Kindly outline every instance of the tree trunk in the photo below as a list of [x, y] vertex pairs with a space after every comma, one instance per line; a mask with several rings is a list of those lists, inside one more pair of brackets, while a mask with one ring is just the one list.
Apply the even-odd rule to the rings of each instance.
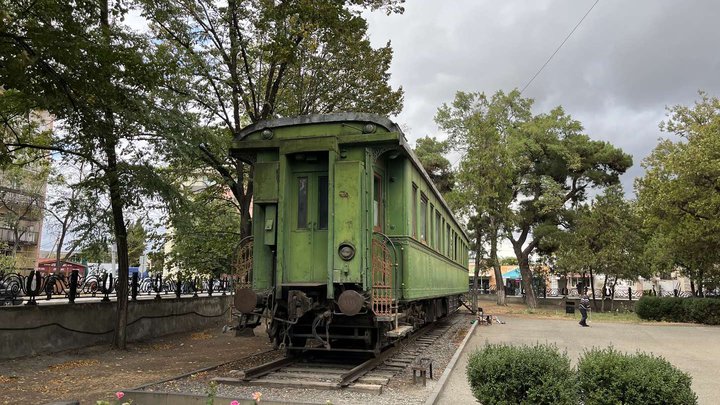
[[55, 262], [56, 273], [59, 273], [61, 269], [61, 261], [62, 249], [68, 228], [69, 214], [65, 218], [63, 222], [56, 252], [56, 264]]
[[704, 294], [704, 287], [703, 283], [704, 271], [699, 269], [698, 273], [697, 284], [698, 296], [703, 298]]
[[478, 276], [479, 276], [481, 260], [480, 259], [482, 250], [479, 242], [480, 238], [476, 236], [477, 240], [476, 245], [475, 261], [474, 276], [473, 280], [472, 307], [475, 314], [478, 310]]
[[126, 349], [126, 335], [128, 304], [128, 285], [129, 265], [127, 231], [124, 217], [122, 196], [117, 169], [117, 159], [115, 151], [115, 143], [111, 145], [106, 145], [105, 150], [108, 162], [108, 167], [106, 173], [110, 195], [110, 199], [113, 221], [113, 228], [116, 244], [118, 264], [118, 273], [115, 288], [117, 299], [117, 314], [115, 328], [115, 333], [113, 345], [119, 349]]
[[592, 266], [589, 267], [590, 279], [590, 287], [592, 291], [592, 295], [593, 307], [594, 310], [597, 310], [596, 296], [595, 292], [594, 283], [594, 275]]
[[238, 202], [241, 208], [241, 221], [240, 225], [241, 229], [241, 239], [252, 234], [251, 224], [250, 207], [252, 202], [253, 190], [253, 182], [254, 169], [251, 165], [249, 168], [249, 174], [246, 189], [244, 186], [245, 182], [244, 175], [244, 164], [238, 160], [236, 163], [236, 171], [238, 174], [237, 184], [239, 188], [244, 189], [239, 193], [242, 197]]
[[529, 266], [529, 254], [522, 250], [516, 245], [514, 245], [515, 254], [518, 260], [521, 273], [521, 284], [525, 291], [525, 300], [526, 304], [530, 309], [534, 309], [538, 306], [536, 297], [532, 285], [532, 272]]
[[498, 230], [496, 226], [494, 226], [494, 221], [492, 219], [490, 241], [490, 259], [492, 264], [496, 282], [496, 301], [497, 305], [506, 306], [506, 298], [501, 269], [497, 255]]
[[601, 312], [604, 312], [605, 310], [605, 291], [606, 291], [608, 275], [606, 273], [604, 276], [602, 291], [602, 297], [601, 308]]
[[[117, 312], [113, 345], [119, 349], [126, 349], [126, 335], [128, 304], [128, 277], [129, 271], [127, 233], [123, 210], [124, 206], [119, 178], [117, 155], [116, 149], [118, 142], [114, 120], [114, 115], [112, 109], [106, 108], [104, 112], [105, 128], [101, 128], [102, 133], [100, 137], [101, 147], [105, 154], [107, 161], [107, 167], [105, 171], [105, 178], [107, 182], [113, 221], [113, 230], [116, 242], [118, 261], [118, 276], [115, 282], [115, 288], [117, 299]], [[111, 45], [109, 17], [109, 7], [108, 0], [100, 0], [100, 24], [102, 28], [107, 46]], [[105, 79], [111, 81], [110, 76]]]

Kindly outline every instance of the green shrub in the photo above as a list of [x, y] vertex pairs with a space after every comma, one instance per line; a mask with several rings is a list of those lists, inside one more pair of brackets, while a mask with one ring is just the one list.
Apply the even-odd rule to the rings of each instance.
[[617, 352], [612, 348], [606, 349], [593, 349], [584, 353], [579, 360], [577, 371], [577, 384], [580, 396], [586, 405], [623, 404], [697, 404], [697, 398], [691, 388], [691, 377], [686, 373], [679, 370], [663, 358], [641, 353], [630, 355]]
[[661, 297], [643, 296], [636, 304], [635, 311], [641, 319], [661, 321], [680, 322], [692, 322], [716, 325], [720, 324], [720, 300], [709, 298], [689, 298]]
[[639, 318], [647, 320], [654, 320], [659, 321], [660, 319], [659, 312], [657, 304], [657, 298], [643, 295], [635, 304], [635, 311]]
[[483, 405], [506, 404], [576, 404], [575, 381], [567, 354], [558, 352], [557, 347], [549, 345], [522, 346], [498, 345], [487, 344], [470, 356], [467, 368], [467, 374], [474, 395]]
[[688, 298], [684, 304], [687, 313], [686, 317], [688, 322], [694, 322], [712, 325], [720, 325], [720, 301], [716, 298]]

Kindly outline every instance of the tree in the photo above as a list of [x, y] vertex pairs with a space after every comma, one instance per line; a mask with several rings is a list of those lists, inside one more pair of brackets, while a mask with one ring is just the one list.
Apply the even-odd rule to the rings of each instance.
[[625, 199], [621, 186], [610, 186], [590, 204], [582, 204], [577, 210], [569, 230], [559, 236], [558, 248], [555, 253], [556, 261], [556, 268], [564, 272], [584, 273], [589, 271], [591, 284], [593, 301], [597, 310], [594, 280], [594, 275], [602, 274], [604, 278], [602, 289], [609, 288], [613, 300], [616, 282], [621, 279], [635, 280], [640, 276], [649, 276], [648, 268], [644, 263], [645, 238], [640, 217], [634, 203]]
[[101, 194], [90, 185], [94, 180], [94, 175], [86, 171], [83, 164], [77, 166], [60, 161], [54, 161], [49, 179], [45, 202], [46, 224], [48, 230], [54, 230], [57, 236], [54, 244], [56, 272], [60, 272], [64, 259], [72, 257], [77, 249], [89, 243], [93, 235], [97, 235], [98, 227], [107, 216], [110, 208], [103, 204]]
[[700, 99], [691, 107], [679, 105], [669, 108], [667, 120], [661, 123], [661, 129], [680, 137], [676, 142], [669, 139], [661, 140], [650, 156], [644, 160], [645, 176], [636, 180], [635, 184], [640, 211], [651, 236], [648, 246], [649, 256], [656, 268], [671, 270], [679, 266], [692, 281], [693, 293], [702, 294], [706, 280], [718, 275], [720, 259], [720, 143], [720, 100], [700, 91]]
[[[471, 220], [469, 222], [477, 264], [484, 255], [488, 255], [487, 262], [492, 266], [496, 281], [497, 305], [505, 305], [505, 291], [502, 285], [502, 274], [499, 260], [497, 256], [498, 242], [505, 228], [509, 214], [508, 207], [512, 201], [511, 187], [513, 162], [507, 157], [509, 149], [508, 144], [510, 132], [516, 130], [510, 118], [527, 116], [523, 103], [512, 104], [513, 98], [501, 92], [497, 93], [490, 98], [481, 93], [458, 92], [451, 105], [444, 104], [438, 110], [435, 119], [441, 129], [449, 133], [449, 143], [464, 152], [456, 176], [456, 188], [450, 200]], [[485, 244], [489, 245], [489, 250], [485, 249]]]
[[[194, 169], [200, 164], [214, 169], [223, 183], [229, 188], [241, 209], [241, 236], [250, 235], [250, 203], [252, 199], [252, 167], [243, 162], [226, 157], [228, 144], [246, 125], [274, 117], [353, 110], [386, 114], [399, 113], [402, 103], [402, 89], [393, 90], [388, 83], [392, 51], [389, 45], [376, 50], [371, 47], [366, 33], [367, 25], [358, 10], [383, 8], [388, 12], [402, 12], [402, 0], [356, 0], [334, 1], [299, 0], [275, 2], [257, 0], [241, 2], [234, 0], [219, 2], [208, 0], [140, 0], [145, 17], [150, 21], [155, 39], [182, 68], [171, 88], [175, 93], [190, 100], [191, 110], [200, 112], [200, 125], [222, 129], [213, 131], [199, 131], [196, 137], [187, 137], [177, 156]], [[199, 143], [203, 143], [203, 153], [199, 155], [195, 150]]]
[[129, 265], [136, 267], [140, 265], [140, 258], [145, 252], [147, 245], [147, 233], [144, 228], [141, 220], [137, 219], [128, 229], [128, 249]]
[[184, 188], [186, 195], [185, 203], [171, 215], [171, 221], [172, 229], [170, 238], [172, 248], [167, 261], [169, 265], [177, 268], [186, 273], [199, 274], [212, 274], [216, 276], [229, 272], [233, 267], [234, 254], [240, 237], [240, 210], [238, 205], [228, 193], [223, 184], [194, 184]]
[[8, 86], [11, 94], [23, 103], [16, 103], [26, 114], [30, 111], [46, 111], [57, 119], [58, 128], [53, 137], [42, 143], [12, 125], [3, 127], [11, 135], [4, 143], [13, 158], [27, 149], [49, 151], [62, 157], [86, 164], [92, 172], [97, 173], [93, 187], [102, 191], [109, 202], [110, 215], [106, 220], [113, 232], [118, 254], [119, 274], [117, 282], [117, 309], [114, 346], [123, 349], [126, 343], [128, 268], [128, 247], [125, 215], [128, 207], [144, 205], [143, 198], [155, 198], [160, 195], [169, 200], [171, 191], [153, 169], [154, 158], [163, 151], [166, 137], [185, 124], [181, 115], [170, 116], [168, 105], [158, 101], [158, 92], [168, 74], [164, 69], [174, 68], [176, 64], [157, 60], [168, 55], [157, 51], [155, 44], [123, 26], [122, 20], [128, 11], [121, 2], [109, 4], [108, 0], [77, 0], [70, 3], [50, 0], [30, 1], [5, 1], [0, 2], [0, 81]]
[[518, 262], [516, 257], [504, 257], [500, 259], [500, 264], [503, 265], [518, 265]]
[[452, 106], [442, 106], [436, 117], [441, 126], [452, 129], [462, 136], [457, 138], [459, 143], [467, 152], [462, 162], [473, 168], [466, 172], [476, 198], [467, 200], [487, 213], [495, 223], [492, 229], [501, 229], [511, 243], [520, 267], [527, 305], [533, 309], [538, 305], [532, 283], [533, 274], [530, 268], [530, 256], [534, 253], [546, 253], [556, 247], [543, 242], [550, 241], [571, 216], [572, 207], [583, 201], [589, 189], [605, 187], [619, 183], [619, 176], [632, 165], [632, 158], [607, 142], [593, 141], [583, 133], [582, 125], [565, 113], [559, 106], [549, 112], [535, 115], [531, 111], [533, 100], [521, 98], [519, 91], [515, 90], [507, 94], [499, 92], [489, 99], [482, 93], [458, 93]]
[[444, 155], [450, 150], [448, 141], [439, 141], [432, 137], [427, 136], [423, 138], [418, 139], [414, 151], [426, 171], [435, 185], [443, 196], [447, 195], [453, 188], [454, 176], [450, 162]]

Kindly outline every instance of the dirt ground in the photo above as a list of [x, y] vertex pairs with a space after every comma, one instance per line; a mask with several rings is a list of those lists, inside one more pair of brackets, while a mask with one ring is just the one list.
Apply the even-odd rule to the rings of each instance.
[[113, 350], [110, 346], [98, 346], [52, 354], [4, 361], [0, 369], [0, 384], [2, 388], [0, 404], [40, 404], [61, 400], [81, 400], [81, 404], [94, 404], [99, 399], [113, 399], [115, 392], [136, 387], [261, 352], [272, 348], [266, 336], [254, 337], [236, 337], [233, 331], [223, 334], [220, 326], [198, 332], [169, 335], [143, 342], [129, 344], [126, 351]]

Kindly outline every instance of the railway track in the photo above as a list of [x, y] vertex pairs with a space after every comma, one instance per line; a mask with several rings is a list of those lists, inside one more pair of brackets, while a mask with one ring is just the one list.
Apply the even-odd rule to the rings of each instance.
[[424, 327], [398, 342], [375, 357], [368, 359], [344, 352], [337, 353], [307, 352], [300, 355], [286, 357], [244, 370], [239, 378], [218, 377], [212, 380], [222, 384], [284, 388], [340, 390], [341, 389], [358, 392], [382, 393], [383, 389], [393, 377], [404, 370], [423, 354], [424, 350], [445, 334], [453, 324], [456, 314]]

